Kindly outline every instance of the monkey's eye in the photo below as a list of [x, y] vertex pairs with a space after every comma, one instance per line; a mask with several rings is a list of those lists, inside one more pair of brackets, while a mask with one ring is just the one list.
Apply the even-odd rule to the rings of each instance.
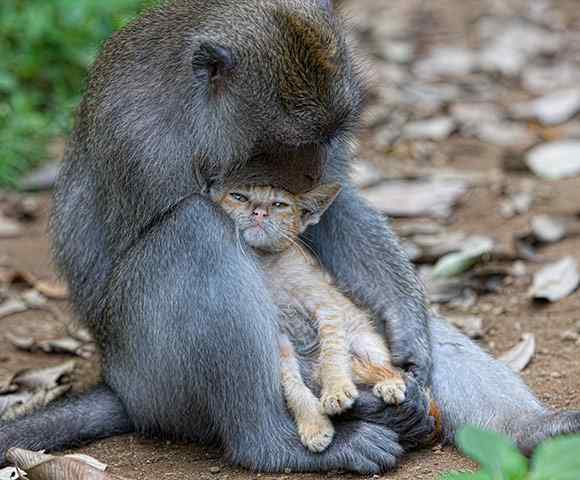
[[248, 201], [248, 197], [240, 193], [236, 192], [231, 192], [230, 195], [232, 197], [236, 200], [242, 203], [244, 203]]
[[289, 206], [287, 203], [281, 202], [274, 202], [272, 205], [273, 207], [278, 208], [285, 208]]

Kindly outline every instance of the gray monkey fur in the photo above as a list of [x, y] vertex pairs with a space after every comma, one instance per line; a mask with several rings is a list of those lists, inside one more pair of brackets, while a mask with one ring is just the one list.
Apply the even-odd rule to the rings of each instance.
[[[394, 235], [379, 214], [368, 207], [348, 181], [349, 143], [363, 102], [362, 81], [342, 34], [343, 28], [328, 2], [316, 0], [179, 0], [151, 12], [113, 37], [97, 60], [81, 103], [56, 192], [52, 228], [57, 262], [71, 288], [72, 302], [79, 317], [92, 329], [103, 352], [104, 385], [0, 427], [0, 465], [8, 447], [57, 449], [128, 431], [214, 443], [222, 447], [228, 461], [256, 470], [279, 471], [288, 468], [298, 471], [342, 469], [370, 474], [394, 467], [404, 448], [412, 448], [433, 432], [424, 386], [432, 385], [433, 395], [443, 411], [446, 440], [452, 440], [458, 427], [470, 423], [508, 433], [528, 452], [544, 437], [580, 430], [580, 414], [548, 412], [514, 374], [438, 318], [429, 318], [423, 292]], [[306, 239], [345, 290], [375, 313], [399, 365], [410, 370], [408, 400], [398, 408], [387, 407], [365, 391], [352, 412], [336, 420], [338, 437], [324, 454], [311, 454], [300, 444], [280, 393], [275, 335], [276, 312], [251, 255], [243, 252], [230, 221], [201, 194], [206, 179], [227, 175], [260, 176], [293, 190], [324, 180], [340, 180], [345, 190]], [[329, 45], [333, 47], [332, 62], [327, 64]]]

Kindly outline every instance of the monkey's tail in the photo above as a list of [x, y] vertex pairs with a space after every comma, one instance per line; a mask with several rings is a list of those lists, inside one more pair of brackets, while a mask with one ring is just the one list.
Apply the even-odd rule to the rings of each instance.
[[0, 467], [6, 462], [5, 456], [8, 449], [14, 447], [36, 450], [44, 449], [52, 451], [79, 445], [90, 441], [133, 431], [133, 427], [123, 406], [116, 394], [105, 385], [100, 385], [88, 392], [77, 396], [72, 396], [50, 405], [31, 414], [0, 425]]
[[456, 432], [465, 425], [472, 425], [505, 434], [511, 437], [525, 454], [529, 454], [545, 439], [559, 435], [580, 432], [580, 412], [555, 412], [548, 409], [541, 403], [522, 381], [519, 376], [503, 363], [496, 360], [483, 351], [474, 343], [441, 319], [433, 318], [431, 324], [433, 343], [433, 396], [442, 413], [444, 440], [454, 442]]

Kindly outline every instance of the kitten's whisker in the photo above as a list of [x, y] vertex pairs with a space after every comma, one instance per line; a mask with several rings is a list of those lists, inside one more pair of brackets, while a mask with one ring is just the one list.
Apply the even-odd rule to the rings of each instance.
[[304, 238], [300, 237], [298, 239], [302, 245], [306, 248], [311, 255], [314, 256], [317, 261], [319, 265], [323, 265], [319, 255], [315, 250], [313, 246], [308, 243]]
[[309, 259], [309, 256], [303, 247], [303, 246], [299, 240], [293, 237], [285, 232], [280, 228], [276, 226], [273, 225], [272, 227], [274, 230], [276, 232], [281, 236], [287, 240], [293, 245], [297, 248], [301, 255], [307, 260]]
[[236, 223], [235, 228], [236, 240], [239, 248], [242, 252], [242, 254], [245, 258], [249, 260], [249, 258], [246, 249], [244, 246], [241, 236], [241, 231], [238, 225]]

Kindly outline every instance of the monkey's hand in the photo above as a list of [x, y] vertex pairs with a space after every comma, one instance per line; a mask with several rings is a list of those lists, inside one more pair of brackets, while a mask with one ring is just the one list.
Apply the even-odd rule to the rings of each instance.
[[429, 387], [431, 383], [432, 360], [430, 331], [427, 324], [428, 318], [425, 312], [415, 312], [416, 317], [410, 321], [404, 317], [410, 314], [409, 310], [395, 313], [391, 311], [386, 317], [386, 325], [387, 337], [390, 348], [392, 363], [410, 374], [423, 387]]
[[375, 317], [377, 329], [385, 335], [390, 347], [394, 364], [411, 373], [422, 386], [430, 385], [431, 367], [431, 342], [428, 322], [429, 316], [423, 289], [408, 258], [383, 217], [365, 202], [354, 188], [345, 185], [334, 203], [322, 217], [320, 223], [308, 231], [308, 238], [325, 267], [332, 275], [339, 286], [359, 303], [368, 307]]

